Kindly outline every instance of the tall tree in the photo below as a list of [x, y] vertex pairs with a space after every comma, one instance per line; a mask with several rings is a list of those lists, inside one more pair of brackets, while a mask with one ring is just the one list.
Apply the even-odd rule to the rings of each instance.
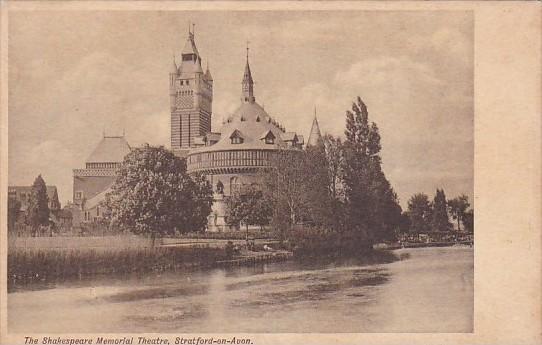
[[433, 203], [432, 214], [432, 227], [433, 231], [447, 231], [451, 228], [451, 224], [449, 220], [448, 210], [446, 198], [445, 194], [443, 189], [437, 189], [436, 192]]
[[[390, 229], [399, 225], [401, 212], [398, 204], [396, 195], [381, 169], [381, 159], [379, 155], [381, 148], [380, 139], [381, 139], [378, 127], [374, 122], [369, 123], [367, 108], [359, 96], [352, 106], [352, 111], [346, 111], [346, 124], [344, 148], [344, 188], [346, 203], [347, 222], [349, 227], [358, 233], [359, 239], [370, 246], [373, 242], [389, 237]], [[390, 212], [394, 214], [390, 218]]]
[[170, 151], [162, 147], [154, 147], [147, 144], [142, 147], [134, 149], [126, 156], [122, 165], [118, 172], [117, 178], [107, 199], [107, 204], [109, 208], [112, 221], [137, 234], [149, 234], [154, 243], [155, 238], [167, 234], [174, 234], [176, 230], [182, 232], [203, 230], [211, 210], [212, 200], [212, 190], [210, 184], [201, 176], [192, 177], [187, 174], [185, 160], [177, 157]]
[[464, 221], [465, 215], [466, 210], [468, 209], [470, 205], [468, 201], [468, 196], [463, 194], [453, 199], [449, 200], [448, 205], [452, 216], [454, 220], [457, 220], [458, 231], [461, 231], [460, 223]]
[[40, 227], [41, 226], [45, 226], [49, 224], [49, 214], [48, 199], [46, 185], [40, 174], [35, 180], [32, 186], [31, 193], [26, 213], [26, 222], [32, 229], [33, 236], [36, 236]]
[[8, 197], [8, 232], [13, 232], [15, 229], [16, 222], [17, 222], [21, 206], [21, 203], [17, 199]]
[[284, 149], [275, 153], [270, 160], [270, 168], [261, 173], [260, 180], [262, 184], [262, 189], [264, 193], [264, 197], [273, 208], [272, 222], [275, 228], [279, 230], [282, 234], [290, 227], [300, 221], [306, 213], [306, 197], [304, 196], [305, 186], [304, 180], [308, 173], [304, 168], [303, 159], [304, 152], [300, 150]]
[[418, 233], [424, 233], [430, 230], [430, 220], [431, 209], [429, 199], [427, 195], [423, 193], [419, 193], [413, 195], [408, 202], [408, 215], [410, 220], [411, 232]]
[[304, 155], [300, 156], [300, 160], [299, 164], [303, 166], [303, 172], [304, 176], [303, 181], [304, 186], [303, 191], [307, 213], [305, 218], [320, 228], [326, 228], [335, 227], [333, 208], [334, 203], [332, 199], [333, 187], [331, 178], [328, 158], [326, 154], [326, 148], [323, 140], [321, 140], [315, 145], [311, 145], [306, 148]]

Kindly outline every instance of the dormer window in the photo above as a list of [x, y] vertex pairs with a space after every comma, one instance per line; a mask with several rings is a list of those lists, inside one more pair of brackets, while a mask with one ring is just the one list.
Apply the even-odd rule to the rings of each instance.
[[232, 144], [242, 144], [244, 141], [244, 139], [241, 134], [240, 131], [236, 130], [231, 134], [230, 138]]
[[274, 144], [275, 142], [276, 137], [275, 136], [271, 130], [267, 130], [260, 138], [261, 141], [262, 139], [265, 143], [266, 144]]

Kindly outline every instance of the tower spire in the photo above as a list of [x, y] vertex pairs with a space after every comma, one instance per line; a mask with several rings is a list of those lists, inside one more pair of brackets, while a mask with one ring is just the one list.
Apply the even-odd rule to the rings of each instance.
[[254, 86], [254, 82], [251, 73], [249, 62], [249, 41], [247, 41], [247, 47], [245, 71], [244, 72], [242, 84], [242, 101], [247, 102], [254, 103], [255, 101], [253, 86]]
[[307, 143], [307, 146], [317, 146], [322, 137], [321, 133], [317, 119], [316, 112], [316, 106], [314, 109], [314, 117], [311, 129]]

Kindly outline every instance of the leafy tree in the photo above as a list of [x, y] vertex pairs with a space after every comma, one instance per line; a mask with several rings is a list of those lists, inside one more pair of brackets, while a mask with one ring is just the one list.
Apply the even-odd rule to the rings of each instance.
[[41, 226], [45, 226], [49, 224], [49, 215], [48, 198], [47, 194], [46, 185], [40, 174], [35, 180], [32, 186], [31, 193], [28, 203], [26, 214], [26, 219], [27, 225], [31, 226], [32, 230], [33, 236], [36, 236], [40, 227]]
[[21, 204], [17, 199], [8, 197], [8, 216], [7, 214], [8, 222], [8, 231], [10, 232], [14, 231], [16, 222], [17, 222], [21, 206]]
[[428, 196], [422, 193], [419, 193], [412, 196], [408, 202], [408, 214], [410, 221], [410, 226], [411, 232], [418, 233], [424, 233], [430, 230], [430, 219], [431, 209]]
[[463, 220], [464, 227], [467, 232], [472, 233], [474, 232], [474, 211], [473, 209], [469, 209], [469, 210], [465, 212]]
[[399, 232], [403, 234], [410, 232], [411, 225], [410, 220], [409, 213], [407, 212], [402, 212], [401, 217], [401, 219], [399, 227]]
[[369, 247], [375, 241], [388, 238], [394, 233], [393, 228], [399, 226], [400, 222], [401, 209], [397, 201], [397, 197], [381, 168], [381, 159], [379, 155], [381, 148], [380, 139], [381, 139], [378, 127], [374, 122], [369, 123], [367, 108], [359, 96], [352, 106], [352, 111], [346, 111], [346, 124], [344, 148], [344, 163], [343, 167], [344, 175], [344, 189], [346, 202], [347, 226], [355, 231], [359, 239]]
[[286, 149], [282, 149], [275, 153], [270, 160], [270, 168], [261, 173], [260, 178], [265, 199], [273, 208], [272, 223], [275, 229], [279, 229], [282, 238], [285, 231], [302, 219], [307, 210], [305, 191], [305, 179], [308, 173], [304, 168], [303, 159], [304, 152], [300, 150]]
[[465, 217], [465, 213], [470, 205], [468, 201], [468, 196], [463, 194], [453, 199], [449, 200], [448, 205], [452, 216], [454, 220], [457, 220], [458, 231], [461, 231], [460, 223], [464, 221]]
[[433, 203], [432, 212], [432, 227], [433, 231], [446, 231], [451, 228], [451, 224], [449, 220], [446, 197], [443, 189], [437, 189], [436, 192]]
[[305, 197], [306, 213], [306, 218], [318, 227], [325, 228], [336, 228], [336, 216], [333, 212], [334, 203], [333, 200], [333, 184], [330, 174], [329, 162], [327, 158], [325, 145], [322, 139], [316, 145], [312, 145], [307, 147], [304, 155], [300, 156], [300, 163], [303, 167], [303, 183], [304, 187], [303, 196]]
[[325, 152], [329, 177], [329, 186], [332, 199], [339, 199], [343, 197], [342, 185], [344, 157], [344, 149], [342, 141], [340, 137], [336, 137], [326, 134], [323, 141], [325, 148]]
[[210, 185], [204, 177], [197, 175], [192, 177], [187, 174], [185, 160], [177, 157], [170, 151], [162, 147], [154, 147], [147, 144], [142, 147], [132, 150], [125, 158], [111, 192], [106, 199], [112, 221], [137, 234], [145, 234], [150, 235], [154, 243], [155, 237], [167, 234], [173, 234], [177, 231], [183, 232], [203, 230], [211, 210], [212, 200], [212, 190]]
[[264, 199], [262, 191], [251, 186], [243, 191], [242, 193], [235, 193], [231, 195], [227, 202], [228, 208], [228, 221], [229, 225], [238, 225], [242, 222], [246, 224], [247, 234], [248, 232], [248, 225], [259, 225], [260, 227], [269, 224], [272, 213], [272, 206]]

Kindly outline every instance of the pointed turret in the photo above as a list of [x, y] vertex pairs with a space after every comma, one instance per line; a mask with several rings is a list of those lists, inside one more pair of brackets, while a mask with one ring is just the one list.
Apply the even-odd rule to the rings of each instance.
[[252, 77], [249, 63], [248, 54], [249, 49], [247, 46], [247, 49], [246, 64], [242, 82], [242, 101], [246, 103], [247, 102], [254, 103], [255, 101], [253, 86], [254, 86], [254, 82]]
[[209, 69], [209, 63], [207, 62], [206, 70], [205, 75], [206, 79], [210, 81], [213, 81], [213, 79]]
[[317, 119], [316, 114], [315, 114], [311, 129], [311, 130], [307, 144], [307, 146], [314, 146], [318, 145], [318, 143], [322, 138], [321, 132], [319, 126]]
[[170, 74], [172, 74], [176, 75], [178, 72], [178, 68], [175, 61], [175, 55], [173, 55], [172, 68], [171, 66]]
[[189, 31], [189, 35], [182, 51], [183, 59], [184, 62], [184, 56], [187, 55], [195, 55], [194, 59], [195, 58], [199, 57], [199, 53], [196, 46], [194, 39], [194, 35], [193, 33]]

